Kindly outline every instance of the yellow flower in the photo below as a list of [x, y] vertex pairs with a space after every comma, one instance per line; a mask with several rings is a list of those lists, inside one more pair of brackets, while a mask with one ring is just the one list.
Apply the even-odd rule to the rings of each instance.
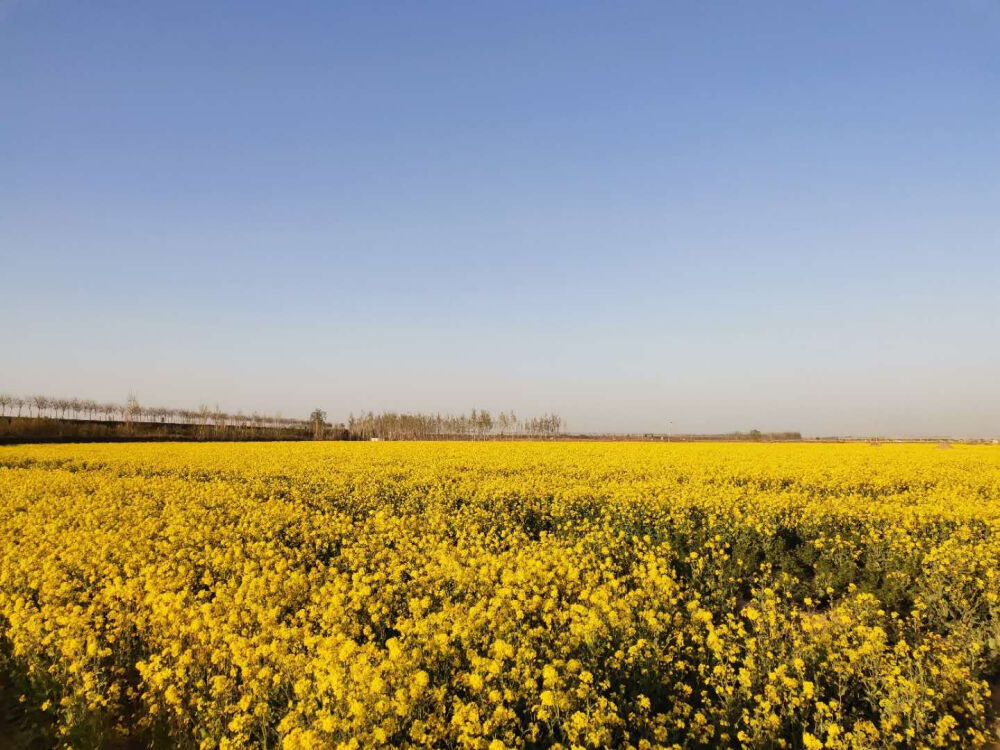
[[504, 442], [343, 444], [305, 443], [0, 446], [0, 628], [8, 671], [31, 718], [46, 710], [43, 745], [73, 745], [133, 726], [137, 737], [162, 733], [164, 745], [241, 750], [265, 743], [288, 748], [361, 748], [391, 743], [427, 747], [583, 746], [680, 747], [867, 747], [881, 744], [949, 748], [986, 746], [991, 739], [989, 692], [1000, 582], [1000, 455], [992, 445], [939, 451], [925, 445], [711, 444]]

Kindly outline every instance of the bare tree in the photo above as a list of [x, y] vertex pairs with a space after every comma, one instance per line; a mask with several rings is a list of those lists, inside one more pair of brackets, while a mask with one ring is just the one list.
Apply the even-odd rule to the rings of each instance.
[[56, 418], [64, 418], [69, 405], [69, 400], [62, 398], [55, 398], [50, 400], [50, 405]]
[[310, 414], [310, 421], [313, 431], [313, 440], [322, 440], [324, 436], [327, 416], [325, 411], [318, 408]]
[[[39, 418], [43, 416], [43, 411], [49, 407], [49, 400], [46, 396], [36, 395], [29, 398], [29, 406], [34, 406], [35, 414]], [[31, 415], [29, 407], [29, 416]]]
[[130, 394], [124, 407], [122, 410], [123, 421], [133, 422], [137, 421], [141, 418], [142, 408], [134, 394]]

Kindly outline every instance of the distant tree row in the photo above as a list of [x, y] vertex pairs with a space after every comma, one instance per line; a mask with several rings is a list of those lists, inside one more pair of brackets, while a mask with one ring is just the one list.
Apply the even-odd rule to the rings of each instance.
[[552, 437], [563, 432], [565, 424], [562, 418], [555, 414], [523, 419], [516, 416], [514, 412], [501, 412], [494, 416], [490, 411], [473, 409], [470, 414], [451, 415], [385, 412], [377, 414], [370, 412], [358, 416], [350, 415], [347, 425], [348, 434], [354, 439], [369, 440], [373, 438], [391, 440], [461, 438], [473, 439], [524, 438]]
[[0, 393], [0, 417], [8, 417], [113, 423], [126, 425], [153, 424], [197, 427], [199, 433], [270, 431], [306, 432], [317, 440], [328, 437], [367, 440], [375, 438], [389, 440], [461, 438], [468, 439], [507, 439], [552, 437], [561, 434], [566, 426], [563, 419], [555, 414], [520, 419], [513, 411], [494, 414], [486, 410], [473, 410], [468, 414], [453, 415], [385, 412], [351, 415], [346, 427], [328, 425], [325, 411], [317, 409], [305, 420], [260, 413], [228, 412], [202, 404], [197, 410], [143, 405], [132, 395], [123, 403], [103, 402], [78, 398], [57, 398], [40, 395], [16, 396]]
[[286, 418], [279, 415], [262, 414], [257, 412], [246, 414], [241, 411], [234, 414], [204, 405], [194, 410], [143, 405], [132, 395], [123, 403], [98, 402], [93, 400], [76, 398], [56, 398], [39, 395], [23, 397], [0, 394], [0, 416], [83, 420], [187, 425], [220, 428], [287, 430], [310, 428], [311, 421]]

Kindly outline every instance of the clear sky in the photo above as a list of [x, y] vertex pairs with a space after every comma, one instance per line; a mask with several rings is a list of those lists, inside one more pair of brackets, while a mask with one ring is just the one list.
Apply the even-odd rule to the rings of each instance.
[[530, 2], [91, 2], [6, 0], [0, 14], [0, 391], [123, 400], [130, 390], [146, 403], [281, 411], [298, 417], [321, 405], [336, 420], [361, 409], [558, 411], [577, 430], [693, 431], [798, 429], [806, 433], [1000, 435], [1000, 3], [994, 0], [942, 2]]

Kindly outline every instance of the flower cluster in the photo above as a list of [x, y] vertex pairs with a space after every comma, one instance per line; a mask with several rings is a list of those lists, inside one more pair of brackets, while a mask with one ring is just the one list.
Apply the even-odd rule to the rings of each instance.
[[938, 451], [929, 446], [525, 443], [315, 443], [311, 444], [38, 446], [0, 448], [0, 677], [21, 694], [28, 720], [55, 745], [98, 748], [125, 736], [153, 746], [202, 748], [426, 746], [493, 750], [525, 747], [600, 748], [762, 747], [775, 748], [977, 747], [998, 738], [990, 695], [1000, 677], [1000, 451], [985, 445]]

